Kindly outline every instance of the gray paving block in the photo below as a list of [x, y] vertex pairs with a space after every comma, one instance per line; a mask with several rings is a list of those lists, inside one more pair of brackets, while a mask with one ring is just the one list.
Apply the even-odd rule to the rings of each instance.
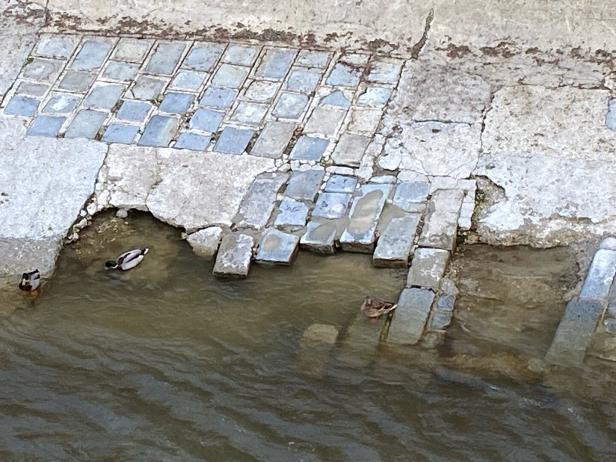
[[208, 76], [207, 73], [189, 70], [179, 70], [170, 85], [170, 89], [193, 91], [199, 90]]
[[172, 75], [179, 62], [186, 47], [186, 43], [177, 41], [166, 42], [158, 41], [145, 68], [145, 72], [151, 74], [168, 75]]
[[241, 101], [236, 107], [231, 118], [232, 121], [249, 125], [259, 125], [267, 113], [269, 106], [264, 104], [255, 103], [251, 102]]
[[330, 73], [326, 81], [327, 85], [347, 87], [354, 87], [358, 85], [363, 69], [343, 63], [337, 63]]
[[63, 77], [58, 85], [58, 88], [67, 91], [79, 93], [86, 93], [87, 91], [92, 85], [97, 75], [87, 72], [70, 70]]
[[361, 160], [370, 141], [370, 137], [354, 134], [344, 133], [340, 138], [332, 155], [332, 160], [338, 165], [343, 165], [351, 167], [359, 167], [361, 163]]
[[105, 61], [113, 46], [113, 42], [107, 39], [102, 38], [86, 39], [78, 52], [73, 62], [70, 67], [75, 70], [80, 71], [91, 71], [100, 69]]
[[211, 84], [217, 87], [232, 88], [240, 88], [248, 75], [250, 69], [245, 67], [227, 64], [222, 64], [218, 69], [214, 75]]
[[221, 61], [225, 63], [246, 66], [251, 67], [260, 52], [260, 47], [258, 46], [243, 45], [237, 44], [230, 44], [225, 52]]
[[140, 122], [145, 121], [153, 106], [151, 103], [144, 101], [124, 100], [121, 106], [116, 115], [117, 118], [121, 120]]
[[178, 138], [174, 146], [175, 148], [180, 149], [186, 149], [198, 151], [204, 151], [209, 144], [211, 138], [210, 135], [204, 135], [195, 133], [187, 132], [183, 132]]
[[298, 200], [310, 201], [313, 202], [319, 190], [325, 172], [321, 169], [310, 169], [312, 170], [297, 171], [293, 173], [284, 193], [285, 196]]
[[65, 138], [81, 138], [94, 139], [99, 131], [104, 121], [107, 117], [107, 113], [90, 110], [80, 110], [77, 114], [69, 126], [65, 134]]
[[66, 59], [70, 57], [76, 48], [79, 42], [79, 37], [72, 35], [57, 35], [42, 35], [35, 49], [34, 54], [42, 57]]
[[79, 104], [81, 97], [76, 95], [73, 95], [59, 92], [51, 95], [51, 96], [41, 111], [43, 113], [68, 114], [72, 112]]
[[153, 40], [149, 39], [143, 39], [126, 37], [120, 39], [112, 55], [112, 58], [117, 60], [138, 63], [142, 63], [153, 44]]
[[315, 207], [312, 213], [313, 217], [331, 218], [332, 219], [341, 218], [345, 216], [351, 201], [351, 194], [335, 193], [330, 193], [324, 192], [319, 194]]
[[250, 227], [259, 230], [266, 226], [273, 211], [277, 195], [279, 191], [286, 182], [289, 174], [277, 172], [260, 174], [252, 183], [244, 197], [240, 205], [239, 210], [234, 220], [237, 227]]
[[147, 124], [138, 144], [142, 146], [164, 147], [168, 147], [179, 127], [179, 119], [176, 117], [168, 116], [154, 115]]
[[393, 84], [397, 83], [401, 70], [401, 63], [397, 62], [379, 61], [371, 61], [367, 79], [368, 81], [389, 84]]
[[139, 69], [139, 65], [134, 63], [123, 62], [115, 61], [109, 61], [102, 74], [102, 78], [108, 80], [112, 80], [124, 82], [129, 82], [135, 79], [137, 75]]
[[292, 93], [286, 92], [282, 92], [276, 104], [272, 113], [276, 117], [288, 119], [298, 119], [303, 113], [307, 106], [309, 100], [307, 96], [303, 94]]
[[322, 69], [326, 67], [328, 63], [332, 53], [321, 51], [303, 49], [299, 51], [295, 64], [301, 66], [309, 67], [314, 68], [318, 68]]
[[339, 90], [335, 90], [330, 94], [321, 98], [319, 105], [332, 106], [348, 109], [351, 105], [351, 101], [345, 96], [343, 92]]
[[423, 210], [426, 201], [430, 190], [430, 185], [428, 182], [418, 181], [403, 181], [397, 185], [393, 200], [393, 204], [405, 211], [412, 212]]
[[125, 86], [120, 84], [96, 83], [86, 98], [83, 103], [83, 107], [87, 109], [98, 109], [110, 111], [116, 106], [125, 90]]
[[284, 265], [290, 265], [297, 254], [299, 238], [295, 235], [282, 232], [273, 228], [266, 231], [261, 239], [255, 260], [260, 263], [266, 263]]
[[231, 233], [224, 236], [220, 245], [213, 270], [214, 276], [232, 279], [243, 279], [247, 277], [249, 272], [252, 256], [252, 249], [254, 245], [254, 240], [252, 236], [239, 233]]
[[415, 344], [420, 340], [434, 300], [434, 294], [431, 290], [423, 289], [411, 288], [403, 290], [398, 301], [398, 306], [394, 313], [387, 337], [387, 342], [394, 344]]
[[239, 128], [228, 126], [223, 129], [223, 130], [214, 148], [214, 151], [223, 153], [239, 155], [245, 151], [254, 134], [254, 131], [250, 129]]
[[379, 239], [373, 254], [373, 265], [379, 267], [401, 267], [406, 268], [412, 251], [421, 215], [419, 214], [409, 214], [405, 216], [393, 218], [385, 228]]
[[244, 98], [251, 101], [269, 103], [274, 99], [281, 85], [281, 82], [261, 81], [252, 81], [248, 86], [244, 94]]
[[63, 61], [48, 59], [35, 58], [26, 63], [22, 72], [22, 77], [26, 79], [50, 83], [56, 80], [64, 67], [64, 63]]
[[419, 248], [415, 251], [407, 279], [407, 287], [420, 287], [438, 290], [442, 278], [445, 272], [449, 259], [450, 254], [447, 250], [427, 248]]
[[294, 123], [286, 122], [270, 121], [261, 132], [250, 153], [251, 155], [272, 158], [281, 158], [294, 133], [296, 126]]
[[190, 120], [189, 125], [191, 129], [201, 130], [207, 132], [216, 132], [218, 129], [224, 117], [224, 113], [208, 109], [198, 109], [194, 114]]
[[45, 95], [45, 94], [49, 88], [49, 85], [40, 83], [28, 82], [20, 82], [16, 92], [18, 94], [41, 97]]
[[137, 126], [130, 125], [124, 124], [113, 123], [108, 126], [102, 138], [102, 141], [112, 143], [129, 144], [133, 143], [137, 135], [139, 130]]
[[464, 195], [463, 191], [459, 190], [437, 190], [433, 194], [428, 206], [423, 228], [419, 241], [419, 245], [423, 247], [433, 247], [453, 251], [455, 247], [457, 235], [457, 223]]
[[383, 87], [371, 86], [366, 88], [364, 92], [360, 94], [357, 100], [358, 105], [379, 108], [383, 107], [388, 102], [392, 92], [392, 88]]
[[616, 251], [605, 249], [598, 249], [595, 254], [587, 274], [579, 296], [580, 300], [591, 300], [595, 301], [603, 306], [607, 306], [611, 287], [616, 273]]
[[315, 90], [321, 78], [321, 72], [300, 68], [294, 68], [290, 72], [285, 85], [285, 89], [292, 91], [295, 91], [303, 93], [310, 93]]
[[183, 64], [184, 67], [198, 71], [211, 72], [225, 48], [225, 45], [217, 43], [195, 43], [191, 50], [188, 54]]
[[46, 116], [40, 115], [33, 120], [33, 121], [27, 132], [28, 136], [38, 136], [57, 137], [63, 124], [67, 117], [55, 116]]
[[29, 117], [33, 116], [36, 112], [40, 103], [40, 101], [34, 98], [26, 96], [20, 95], [14, 95], [4, 109], [4, 113], [8, 115], [21, 116], [25, 117]]
[[217, 109], [226, 109], [231, 107], [237, 95], [237, 90], [226, 88], [208, 87], [200, 101], [200, 105]]
[[167, 81], [159, 78], [144, 75], [140, 75], [137, 79], [136, 82], [131, 91], [133, 96], [138, 99], [152, 101], [157, 100], [167, 83]]
[[304, 132], [318, 134], [331, 138], [335, 138], [343, 122], [346, 115], [346, 111], [333, 109], [331, 107], [319, 106], [313, 110], [305, 127]]
[[297, 52], [295, 49], [275, 48], [268, 48], [265, 53], [256, 71], [256, 76], [260, 78], [275, 80], [280, 80], [284, 78], [291, 66]]
[[281, 201], [279, 207], [279, 212], [275, 220], [274, 225], [279, 228], [287, 229], [293, 231], [303, 227], [306, 225], [307, 217], [309, 209], [306, 204], [288, 197], [284, 197]]
[[297, 141], [290, 154], [290, 158], [294, 160], [310, 160], [319, 161], [329, 145], [329, 141], [326, 139], [312, 136], [302, 135]]
[[308, 223], [306, 230], [300, 240], [300, 247], [316, 253], [325, 254], [335, 254], [335, 238], [337, 229], [334, 221], [315, 221], [313, 220]]
[[194, 94], [187, 93], [173, 92], [168, 92], [161, 103], [159, 108], [160, 112], [168, 113], [173, 114], [184, 114], [188, 111], [192, 104], [195, 98]]
[[358, 181], [356, 177], [351, 176], [334, 174], [328, 180], [325, 186], [324, 190], [327, 192], [352, 193], [355, 191], [356, 187]]

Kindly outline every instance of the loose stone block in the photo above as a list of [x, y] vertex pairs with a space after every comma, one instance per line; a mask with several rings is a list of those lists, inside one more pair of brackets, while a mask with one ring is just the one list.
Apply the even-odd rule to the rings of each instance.
[[288, 197], [284, 197], [281, 202], [279, 208], [279, 213], [276, 218], [274, 224], [276, 227], [291, 230], [295, 230], [303, 227], [306, 223], [308, 212], [308, 206], [302, 202], [292, 199]]
[[333, 106], [342, 108], [346, 109], [351, 106], [351, 101], [346, 97], [342, 91], [337, 90], [322, 98], [319, 105]]
[[350, 213], [350, 221], [347, 227], [342, 234], [340, 239], [340, 243], [343, 250], [354, 252], [372, 253], [376, 237], [376, 229], [378, 222], [386, 201], [391, 191], [392, 186], [388, 184], [366, 184], [361, 187], [359, 194], [354, 200]]
[[320, 134], [333, 139], [337, 134], [344, 120], [347, 111], [339, 110], [335, 110], [328, 107], [318, 106], [312, 113], [304, 129], [304, 133], [313, 134]]
[[240, 65], [251, 67], [259, 53], [261, 47], [235, 44], [230, 44], [224, 54], [222, 61], [224, 63]]
[[396, 62], [378, 61], [374, 61], [370, 64], [370, 68], [367, 79], [368, 81], [389, 84], [393, 84], [397, 83], [401, 69], [401, 63]]
[[244, 97], [248, 100], [259, 102], [267, 103], [272, 101], [276, 95], [281, 85], [279, 82], [261, 81], [252, 81], [249, 85], [245, 92]]
[[407, 279], [407, 287], [419, 287], [432, 289], [436, 291], [439, 288], [440, 282], [445, 272], [449, 259], [449, 251], [440, 249], [422, 248], [417, 248], [414, 254], [410, 270]]
[[200, 130], [213, 133], [217, 131], [224, 117], [224, 113], [208, 109], [198, 109], [191, 118], [188, 126], [192, 129]]
[[68, 114], [72, 112], [78, 105], [81, 98], [78, 96], [62, 93], [59, 92], [52, 95], [41, 111], [43, 113]]
[[177, 41], [165, 42], [159, 41], [156, 45], [154, 50], [145, 68], [145, 72], [151, 74], [168, 75], [172, 75], [178, 64], [186, 47], [186, 43]]
[[83, 44], [70, 67], [75, 70], [80, 71], [91, 71], [100, 69], [105, 61], [113, 46], [113, 42], [111, 40], [102, 38], [97, 38], [95, 39], [88, 39]]
[[381, 267], [407, 267], [408, 263], [413, 247], [418, 225], [421, 217], [420, 214], [409, 214], [408, 216], [393, 218], [382, 233], [374, 252], [373, 259], [374, 266]]
[[306, 95], [293, 93], [288, 93], [282, 92], [273, 110], [273, 115], [280, 118], [293, 119], [298, 119], [304, 111], [308, 103], [308, 98]]
[[165, 96], [159, 108], [160, 112], [175, 114], [185, 114], [193, 103], [195, 97], [193, 94], [174, 92], [168, 92]]
[[281, 80], [287, 73], [298, 51], [293, 49], [273, 48], [267, 49], [261, 62], [256, 71], [256, 76], [261, 78], [273, 80]]
[[290, 265], [296, 254], [298, 249], [299, 238], [292, 234], [288, 234], [275, 229], [268, 229], [262, 237], [256, 257], [256, 261], [260, 263], [269, 263], [283, 265]]
[[111, 58], [118, 60], [138, 63], [142, 62], [145, 58], [153, 43], [153, 41], [148, 39], [126, 38], [127, 37], [120, 39]]
[[329, 75], [326, 82], [329, 85], [347, 87], [354, 87], [358, 85], [360, 77], [362, 73], [362, 69], [357, 67], [342, 63], [337, 63], [332, 70]]
[[335, 345], [338, 334], [338, 330], [333, 325], [319, 324], [311, 324], [305, 331], [300, 342], [300, 349], [297, 368], [302, 373], [315, 377], [321, 377], [328, 361], [330, 352]]
[[79, 42], [79, 37], [68, 35], [43, 35], [40, 39], [34, 53], [39, 56], [53, 58], [66, 59], [70, 57], [77, 46]]
[[434, 300], [434, 294], [431, 290], [425, 289], [412, 288], [403, 290], [398, 301], [398, 306], [394, 313], [389, 330], [387, 338], [387, 343], [402, 344], [415, 344], [420, 340], [430, 313], [431, 307]]
[[191, 50], [188, 54], [184, 61], [183, 66], [184, 67], [198, 71], [209, 72], [213, 69], [220, 56], [224, 50], [225, 46], [223, 44], [213, 43], [195, 43]]
[[232, 88], [240, 88], [248, 75], [249, 69], [245, 67], [227, 64], [223, 64], [218, 69], [214, 75], [211, 84], [217, 87]]
[[196, 255], [207, 259], [211, 259], [216, 255], [222, 236], [222, 228], [214, 226], [200, 230], [187, 236], [187, 240]]
[[391, 88], [383, 87], [371, 86], [366, 88], [364, 92], [358, 97], [357, 101], [358, 105], [371, 107], [378, 108], [382, 108], [388, 102], [392, 92]]
[[107, 117], [107, 113], [90, 110], [80, 110], [77, 114], [69, 126], [65, 134], [65, 138], [83, 138], [94, 139], [99, 131], [103, 123]]
[[234, 221], [238, 227], [251, 227], [258, 230], [266, 226], [273, 210], [277, 195], [282, 186], [286, 183], [288, 176], [286, 173], [265, 173], [258, 176], [253, 182], [243, 199]]
[[146, 126], [143, 134], [140, 139], [138, 144], [142, 146], [168, 147], [179, 126], [179, 119], [176, 117], [171, 117], [158, 115], [154, 115], [150, 120]]
[[358, 181], [356, 177], [351, 176], [341, 175], [335, 174], [330, 177], [327, 182], [325, 186], [324, 191], [328, 192], [349, 193], [353, 193], [355, 190]]
[[330, 193], [324, 192], [319, 195], [314, 209], [312, 213], [312, 217], [319, 217], [335, 219], [336, 218], [341, 218], [345, 216], [351, 199], [351, 194], [335, 193]]
[[170, 85], [170, 89], [193, 91], [198, 91], [201, 87], [208, 76], [207, 73], [188, 70], [180, 70], [176, 75]]
[[320, 72], [311, 71], [306, 69], [296, 68], [291, 71], [287, 79], [285, 88], [288, 90], [304, 93], [310, 93], [315, 90], [321, 78]]
[[14, 95], [11, 99], [5, 108], [4, 113], [8, 115], [20, 116], [25, 117], [29, 117], [33, 116], [38, 108], [40, 102], [37, 99], [26, 96], [18, 95]]
[[330, 52], [309, 50], [303, 49], [299, 53], [295, 63], [296, 65], [314, 68], [318, 68], [322, 69], [326, 67], [328, 62], [331, 55]]
[[96, 75], [88, 72], [72, 71], [68, 71], [64, 76], [58, 85], [58, 89], [79, 93], [86, 93], [93, 83], [95, 79]]
[[102, 78], [108, 80], [113, 80], [123, 82], [128, 82], [134, 80], [137, 75], [139, 69], [139, 65], [131, 63], [122, 62], [114, 61], [110, 61], [105, 68], [102, 74]]
[[237, 106], [231, 118], [232, 121], [250, 125], [259, 125], [267, 112], [268, 106], [263, 104], [241, 101]]
[[290, 141], [297, 126], [293, 123], [269, 121], [260, 134], [250, 153], [251, 155], [272, 158], [278, 158], [282, 157], [283, 153]]
[[46, 116], [40, 115], [35, 118], [27, 132], [28, 136], [38, 136], [57, 137], [63, 124], [64, 124], [66, 117], [52, 116]]
[[339, 165], [344, 165], [352, 167], [359, 167], [362, 159], [371, 138], [361, 135], [345, 133], [341, 137], [332, 155], [332, 160]]
[[592, 300], [586, 300], [574, 299], [568, 303], [562, 318], [556, 332], [552, 343], [546, 355], [546, 361], [551, 364], [555, 364], [569, 366], [578, 366], [582, 365], [587, 350], [591, 343], [593, 334], [597, 325], [599, 319], [604, 309], [604, 305]]
[[134, 140], [138, 133], [139, 129], [137, 126], [122, 124], [110, 124], [107, 128], [102, 138], [102, 141], [111, 143], [132, 144]]
[[284, 194], [288, 197], [298, 200], [314, 201], [324, 175], [324, 171], [319, 169], [312, 169], [310, 170], [300, 171], [294, 172], [288, 184]]
[[616, 272], [616, 251], [604, 249], [599, 249], [595, 254], [587, 274], [579, 296], [580, 300], [591, 300], [597, 302], [603, 306], [607, 306], [610, 291]]
[[204, 135], [196, 133], [184, 132], [178, 138], [174, 146], [175, 148], [180, 149], [186, 149], [198, 151], [204, 151], [207, 147], [211, 139], [210, 135]]
[[397, 185], [393, 200], [393, 204], [405, 211], [410, 212], [415, 212], [423, 210], [430, 190], [430, 185], [428, 182], [418, 181], [402, 181]]
[[323, 154], [330, 142], [326, 139], [304, 135], [298, 139], [290, 154], [290, 158], [294, 160], [313, 160], [317, 161], [321, 159]]
[[200, 101], [200, 105], [217, 109], [226, 109], [231, 107], [237, 95], [237, 90], [226, 88], [208, 87]]
[[252, 255], [252, 249], [254, 245], [254, 241], [253, 237], [245, 234], [237, 233], [232, 233], [224, 236], [221, 243], [213, 270], [213, 275], [219, 277], [233, 279], [243, 279], [247, 277], [250, 267]]
[[214, 151], [223, 153], [239, 155], [243, 153], [248, 145], [254, 134], [254, 130], [238, 128], [227, 126], [223, 130], [214, 148]]
[[457, 190], [438, 190], [433, 195], [431, 200], [428, 205], [428, 210], [426, 215], [425, 222], [419, 242], [419, 246], [438, 248], [453, 251], [455, 247], [457, 234], [457, 223], [462, 202], [464, 195], [463, 191]]
[[132, 121], [137, 122], [141, 122], [145, 121], [148, 115], [153, 107], [150, 103], [144, 101], [124, 100], [119, 110], [116, 114], [116, 117], [120, 120]]
[[313, 220], [308, 223], [306, 231], [300, 240], [300, 247], [321, 254], [335, 254], [335, 239], [337, 228], [335, 222], [331, 221], [315, 221]]
[[118, 84], [110, 84], [100, 83], [95, 85], [90, 93], [84, 101], [83, 106], [87, 109], [100, 109], [109, 111], [116, 106], [126, 88], [122, 85]]
[[136, 82], [131, 91], [134, 98], [145, 100], [150, 100], [152, 101], [157, 100], [166, 84], [166, 81], [161, 79], [143, 75], [142, 75], [137, 78]]
[[25, 66], [22, 73], [22, 77], [26, 79], [51, 83], [56, 79], [61, 72], [64, 66], [64, 61], [35, 58], [28, 62]]

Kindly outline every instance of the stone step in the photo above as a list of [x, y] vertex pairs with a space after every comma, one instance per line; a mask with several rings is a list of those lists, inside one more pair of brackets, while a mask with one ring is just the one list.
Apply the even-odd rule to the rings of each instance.
[[251, 185], [243, 199], [234, 221], [238, 228], [252, 228], [259, 230], [266, 226], [274, 208], [277, 195], [279, 191], [288, 179], [288, 173], [265, 173], [258, 175]]
[[335, 240], [337, 229], [335, 221], [331, 220], [315, 221], [314, 220], [309, 222], [306, 230], [300, 241], [301, 248], [320, 254], [335, 254]]
[[435, 291], [439, 289], [440, 282], [445, 272], [450, 253], [446, 250], [427, 248], [419, 248], [415, 250], [407, 279], [407, 287], [419, 287], [431, 289]]
[[256, 257], [256, 261], [260, 263], [266, 263], [282, 265], [290, 265], [297, 253], [298, 248], [299, 238], [292, 234], [285, 233], [273, 228], [269, 228], [264, 234], [261, 239]]
[[414, 243], [421, 215], [419, 214], [408, 214], [402, 217], [393, 218], [382, 233], [379, 239], [373, 255], [373, 265], [379, 267], [407, 267]]
[[363, 367], [369, 364], [375, 357], [386, 321], [386, 317], [384, 316], [378, 319], [371, 319], [367, 317], [359, 311], [346, 330], [336, 354], [337, 361], [353, 367]]
[[427, 321], [430, 314], [432, 304], [434, 300], [434, 294], [430, 289], [412, 288], [408, 288], [403, 290], [398, 301], [398, 306], [394, 313], [389, 329], [386, 342], [394, 344], [414, 344], [418, 343], [422, 336]]
[[238, 279], [242, 279], [247, 277], [250, 267], [252, 256], [252, 251], [254, 244], [254, 240], [252, 236], [240, 233], [231, 233], [224, 236], [221, 243], [213, 270], [213, 275], [221, 278]]
[[456, 243], [458, 219], [464, 196], [463, 190], [438, 190], [434, 192], [429, 203], [424, 225], [419, 241], [419, 246], [436, 248], [453, 251]]

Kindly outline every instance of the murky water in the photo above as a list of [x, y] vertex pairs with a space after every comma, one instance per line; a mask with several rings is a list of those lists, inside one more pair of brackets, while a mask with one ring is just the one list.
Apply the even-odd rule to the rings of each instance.
[[[77, 244], [66, 249], [41, 298], [33, 302], [6, 294], [0, 295], [6, 313], [0, 320], [0, 460], [219, 461], [329, 461], [490, 460], [549, 461], [612, 460], [616, 452], [616, 376], [604, 363], [592, 363], [581, 373], [544, 374], [536, 362], [556, 322], [551, 313], [574, 281], [556, 277], [575, 262], [565, 254], [514, 254], [501, 266], [503, 289], [481, 299], [494, 280], [478, 271], [503, 255], [480, 250], [459, 266], [461, 310], [447, 342], [439, 351], [383, 348], [361, 367], [337, 360], [337, 352], [346, 347], [344, 332], [354, 318], [365, 293], [394, 300], [404, 282], [404, 273], [372, 268], [366, 255], [320, 257], [302, 253], [292, 268], [254, 267], [248, 281], [222, 282], [210, 277], [211, 264], [195, 257], [176, 232], [142, 215], [131, 216], [128, 222], [100, 219]], [[302, 372], [302, 334], [313, 323], [331, 324], [342, 332], [319, 376]], [[125, 274], [103, 272], [103, 261], [127, 248], [147, 243], [153, 250], [141, 267]], [[510, 288], [517, 267], [513, 259], [531, 257], [541, 271], [526, 270], [528, 286], [521, 274], [517, 282], [520, 291], [532, 290], [533, 298], [519, 298]], [[521, 314], [507, 313], [513, 301], [530, 308]], [[475, 282], [478, 273], [487, 285]]]

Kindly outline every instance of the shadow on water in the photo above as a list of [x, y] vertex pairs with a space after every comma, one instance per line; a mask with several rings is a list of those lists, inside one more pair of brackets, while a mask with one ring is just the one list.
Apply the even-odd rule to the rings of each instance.
[[[64, 250], [54, 277], [46, 286], [42, 297], [33, 303], [7, 294], [1, 301], [13, 309], [0, 320], [0, 460], [250, 460], [281, 461], [352, 460], [357, 461], [462, 460], [609, 460], [616, 452], [616, 412], [614, 371], [592, 363], [574, 381], [569, 374], [548, 374], [533, 362], [543, 354], [562, 309], [563, 298], [576, 280], [561, 275], [572, 274], [574, 262], [566, 253], [523, 254], [524, 248], [507, 255], [487, 248], [472, 250], [455, 264], [461, 292], [454, 326], [446, 344], [439, 350], [382, 347], [368, 363], [354, 367], [334, 359], [366, 293], [394, 300], [404, 284], [405, 272], [372, 268], [368, 255], [321, 257], [302, 253], [290, 269], [254, 266], [247, 281], [223, 282], [210, 277], [211, 263], [197, 258], [176, 231], [144, 214], [134, 214], [126, 221], [101, 215], [77, 243]], [[342, 333], [320, 376], [305, 375], [298, 367], [303, 332], [314, 323], [329, 324]], [[141, 266], [127, 274], [103, 271], [103, 261], [131, 247], [146, 244], [153, 249]], [[528, 281], [510, 276], [524, 266]], [[500, 269], [501, 274], [483, 271], [486, 266]]]

